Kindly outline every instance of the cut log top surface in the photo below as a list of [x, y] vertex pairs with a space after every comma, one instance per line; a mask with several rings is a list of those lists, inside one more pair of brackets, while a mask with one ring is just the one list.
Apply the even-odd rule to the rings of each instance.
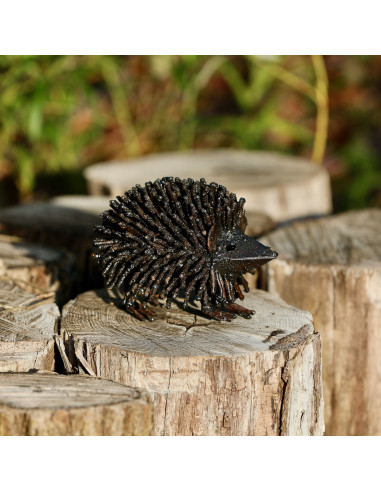
[[279, 260], [288, 260], [311, 265], [325, 264], [332, 265], [346, 265], [376, 268], [381, 268], [381, 210], [377, 209], [351, 212], [321, 219], [304, 221], [287, 226], [267, 235], [261, 239], [276, 250], [279, 254]]
[[115, 196], [102, 196], [80, 195], [63, 195], [52, 198], [49, 203], [50, 203], [54, 206], [78, 210], [99, 216], [100, 213], [110, 208], [109, 204], [110, 200], [115, 199]]
[[65, 252], [57, 248], [53, 248], [34, 243], [30, 243], [22, 241], [19, 238], [0, 234], [0, 273], [2, 268], [16, 268], [41, 265], [45, 265], [49, 263], [55, 263], [60, 261], [65, 256]]
[[286, 304], [280, 299], [262, 291], [247, 294], [243, 303], [247, 308], [257, 311], [250, 321], [238, 317], [231, 322], [220, 322], [205, 318], [198, 309], [185, 311], [175, 306], [168, 310], [163, 306], [154, 308], [157, 318], [154, 322], [137, 320], [125, 312], [120, 301], [105, 290], [86, 292], [64, 306], [61, 324], [61, 331], [74, 337], [95, 343], [127, 349], [128, 351], [157, 356], [234, 356], [250, 352], [270, 350], [286, 350], [301, 342], [314, 332], [311, 315]]
[[0, 230], [7, 228], [4, 226], [11, 226], [25, 228], [25, 227], [48, 232], [70, 233], [89, 236], [93, 234], [94, 225], [98, 219], [94, 214], [83, 210], [74, 210], [64, 206], [59, 206], [49, 203], [33, 203], [35, 204], [19, 205], [5, 208], [0, 210]]
[[0, 279], [0, 341], [5, 342], [32, 341], [45, 340], [53, 337], [55, 325], [59, 316], [59, 311], [57, 305], [52, 301], [54, 293], [33, 294], [24, 290], [20, 286], [13, 282]]
[[218, 150], [200, 150], [189, 152], [172, 152], [156, 154], [126, 161], [119, 161], [95, 164], [85, 169], [85, 176], [89, 179], [106, 185], [113, 189], [127, 186], [126, 190], [137, 184], [143, 185], [144, 181], [153, 181], [164, 176], [199, 179], [203, 177], [208, 181], [215, 181], [231, 188], [240, 187], [239, 189], [267, 187], [289, 182], [295, 182], [319, 174], [325, 174], [324, 170], [320, 167], [312, 165], [310, 161], [299, 158], [283, 156], [267, 152], [255, 152], [225, 149]]
[[12, 374], [0, 374], [0, 405], [4, 405], [17, 408], [30, 409], [36, 408], [41, 409], [74, 408], [115, 404], [142, 399], [143, 402], [148, 402], [148, 397], [146, 392], [117, 383], [102, 379], [93, 377], [74, 375], [65, 376], [57, 374], [24, 373]]

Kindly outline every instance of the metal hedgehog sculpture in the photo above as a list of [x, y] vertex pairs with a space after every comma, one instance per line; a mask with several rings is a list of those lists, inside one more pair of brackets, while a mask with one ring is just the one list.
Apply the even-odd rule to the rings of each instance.
[[158, 298], [167, 299], [166, 306], [181, 293], [183, 297], [183, 306], [186, 307], [191, 295], [201, 302], [202, 312], [213, 319], [230, 321], [238, 315], [248, 319], [255, 312], [233, 302], [237, 298], [244, 299], [240, 285], [248, 292], [248, 284], [242, 275], [247, 272], [254, 273], [256, 268], [277, 257], [277, 253], [243, 233], [247, 224], [244, 209], [245, 200], [241, 198], [237, 201], [236, 195], [227, 191], [225, 187], [214, 183], [207, 184], [204, 179], [196, 180], [167, 177], [146, 183], [144, 187], [137, 185], [115, 200], [110, 201], [111, 209], [101, 214], [102, 224], [94, 229], [103, 236], [95, 239], [93, 244], [100, 250], [94, 255], [100, 263], [108, 288], [124, 288], [124, 302], [127, 311], [141, 320], [153, 320], [153, 313], [147, 307], [147, 301], [158, 305]]

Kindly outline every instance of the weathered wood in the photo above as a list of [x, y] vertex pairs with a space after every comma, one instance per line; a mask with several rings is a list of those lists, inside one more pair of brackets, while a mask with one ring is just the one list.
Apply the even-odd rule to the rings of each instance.
[[85, 173], [90, 193], [96, 195], [119, 195], [136, 184], [141, 184], [166, 176], [175, 176], [198, 179], [203, 177], [208, 181], [214, 181], [225, 186], [231, 191], [246, 198], [246, 210], [264, 212], [275, 221], [279, 222], [303, 216], [328, 214], [332, 209], [329, 176], [325, 169], [300, 158], [279, 155], [267, 152], [255, 152], [226, 149], [218, 150], [200, 150], [189, 152], [175, 152], [156, 154], [128, 161], [99, 163], [86, 168]]
[[72, 375], [64, 376], [53, 373], [0, 374], [0, 436], [101, 436], [152, 435], [152, 402], [146, 391], [127, 387], [117, 383], [87, 376]]
[[63, 195], [52, 198], [49, 203], [55, 206], [86, 212], [99, 217], [100, 213], [110, 208], [109, 201], [115, 199], [115, 196], [103, 196], [81, 195]]
[[275, 228], [275, 224], [271, 218], [267, 215], [261, 212], [251, 211], [247, 211], [245, 215], [247, 219], [247, 227], [244, 233], [250, 236], [257, 237], [261, 235], [269, 232]]
[[74, 267], [74, 257], [63, 250], [23, 241], [16, 237], [12, 236], [0, 235], [0, 278], [5, 280], [10, 279], [15, 281], [22, 286], [26, 290], [33, 293], [53, 292], [55, 295], [55, 301], [60, 305], [66, 302], [70, 299], [73, 285], [76, 277], [76, 273]]
[[39, 243], [55, 247], [63, 248], [74, 254], [79, 284], [82, 289], [95, 284], [100, 287], [99, 276], [95, 263], [90, 258], [94, 227], [100, 220], [98, 215], [87, 211], [58, 206], [51, 203], [34, 203], [36, 204], [21, 205], [0, 209], [0, 232], [4, 234], [16, 235], [28, 241]]
[[0, 280], [0, 372], [14, 371], [21, 372], [36, 369], [54, 370], [54, 342], [53, 337], [59, 316], [58, 306], [53, 302], [54, 293], [31, 294], [12, 281]]
[[381, 209], [356, 212], [351, 212], [324, 219], [297, 223], [279, 230], [261, 239], [280, 253], [279, 259], [267, 265], [269, 291], [277, 294], [291, 304], [312, 313], [316, 328], [322, 336], [323, 369], [326, 435], [381, 435], [381, 220]]
[[257, 311], [251, 320], [238, 318], [229, 323], [212, 321], [193, 308], [185, 312], [176, 306], [168, 310], [160, 306], [156, 308], [157, 321], [141, 323], [121, 309], [121, 300], [104, 290], [86, 292], [67, 304], [63, 309], [61, 331], [71, 364], [83, 371], [131, 386], [143, 387], [151, 392], [154, 398], [155, 434], [163, 435], [321, 435], [324, 431], [321, 380], [320, 336], [315, 332], [310, 314], [287, 305], [281, 300], [262, 291], [247, 294], [244, 306]]

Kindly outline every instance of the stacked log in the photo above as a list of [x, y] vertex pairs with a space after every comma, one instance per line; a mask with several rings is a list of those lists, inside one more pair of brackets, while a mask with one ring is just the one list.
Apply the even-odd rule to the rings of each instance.
[[75, 256], [75, 266], [78, 278], [78, 289], [84, 289], [91, 285], [101, 285], [100, 277], [94, 263], [90, 258], [94, 227], [99, 221], [99, 215], [82, 210], [59, 206], [49, 203], [34, 203], [36, 204], [21, 205], [0, 209], [0, 233], [17, 236], [28, 241], [65, 249]]
[[175, 305], [169, 311], [160, 306], [155, 309], [157, 319], [153, 322], [139, 322], [124, 311], [119, 297], [107, 290], [86, 292], [64, 306], [61, 323], [61, 331], [70, 363], [79, 371], [132, 386], [145, 388], [152, 394], [154, 402], [155, 434], [160, 435], [322, 435], [324, 430], [321, 373], [320, 339], [313, 326], [310, 314], [287, 305], [281, 300], [262, 291], [246, 295], [245, 306], [257, 312], [250, 321], [238, 317], [230, 323], [205, 318], [195, 306], [186, 312]]
[[30, 243], [23, 241], [19, 238], [5, 235], [0, 235], [0, 278], [5, 280], [9, 279], [18, 283], [26, 290], [33, 293], [41, 293], [54, 292], [57, 305], [62, 305], [70, 299], [75, 281], [76, 275], [74, 264], [74, 257], [61, 249], [49, 247], [35, 243]]
[[32, 374], [0, 374], [0, 436], [131, 436], [152, 434], [152, 401], [145, 391], [101, 379], [77, 375], [65, 376], [52, 373], [38, 373]]
[[59, 317], [59, 311], [57, 306], [53, 301], [55, 293], [30, 293], [11, 280], [0, 280], [0, 373], [9, 371], [22, 372], [39, 369], [48, 370], [53, 370], [55, 362], [54, 353], [54, 336]]
[[381, 220], [381, 210], [366, 210], [337, 215], [333, 217], [296, 223], [276, 231], [261, 239], [280, 253], [279, 259], [266, 265], [268, 290], [282, 297], [286, 302], [312, 313], [315, 325], [322, 338], [323, 369], [326, 435], [381, 435]]
[[[19, 235], [25, 242], [12, 241], [0, 247], [0, 289], [0, 372], [16, 371], [24, 374], [6, 374], [14, 380], [0, 379], [0, 434], [15, 435], [254, 435], [322, 435], [324, 431], [321, 371], [320, 336], [315, 332], [310, 314], [288, 305], [278, 298], [260, 290], [246, 296], [245, 306], [257, 311], [252, 320], [236, 319], [229, 323], [204, 318], [196, 303], [185, 312], [175, 305], [169, 310], [155, 307], [157, 320], [152, 323], [137, 321], [123, 310], [119, 297], [106, 290], [84, 292], [65, 306], [58, 331], [59, 312], [54, 300], [55, 293], [64, 289], [64, 279], [74, 278], [68, 255], [58, 256], [58, 249], [26, 245], [25, 240], [64, 249], [76, 255], [75, 268], [79, 279], [77, 291], [84, 288], [95, 288], [103, 283], [90, 257], [94, 225], [98, 223], [100, 212], [109, 208], [108, 201], [136, 184], [167, 175], [202, 178], [226, 185], [230, 190], [247, 199], [248, 234], [258, 236], [273, 230], [275, 223], [303, 216], [329, 213], [331, 205], [328, 175], [325, 171], [305, 161], [277, 156], [273, 154], [221, 150], [183, 154], [173, 153], [129, 161], [126, 180], [123, 175], [126, 165], [106, 165], [106, 175], [114, 174], [115, 178], [93, 178], [97, 166], [88, 169], [90, 190], [103, 196], [58, 198], [49, 203], [22, 205], [0, 210], [0, 233]], [[23, 372], [42, 370], [62, 370], [66, 375]], [[155, 424], [152, 430], [152, 409], [145, 389], [152, 395]], [[54, 340], [61, 362], [55, 361]], [[41, 392], [41, 401], [33, 400]]]
[[88, 167], [85, 171], [89, 192], [94, 195], [119, 195], [136, 184], [140, 184], [167, 176], [199, 179], [203, 177], [208, 181], [214, 181], [227, 187], [230, 191], [246, 198], [246, 211], [262, 211], [277, 223], [300, 217], [328, 214], [332, 208], [329, 176], [325, 169], [300, 158], [284, 156], [268, 152], [243, 151], [228, 149], [202, 150], [188, 152], [175, 152], [155, 154], [127, 161], [99, 163]]

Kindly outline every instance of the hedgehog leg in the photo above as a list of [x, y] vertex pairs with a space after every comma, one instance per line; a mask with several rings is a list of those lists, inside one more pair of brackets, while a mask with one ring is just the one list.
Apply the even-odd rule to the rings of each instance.
[[241, 300], [245, 299], [244, 298], [244, 295], [243, 295], [239, 285], [236, 281], [234, 284], [234, 289], [236, 294], [236, 298], [237, 297]]
[[216, 307], [212, 305], [209, 297], [207, 290], [204, 290], [202, 301], [201, 311], [206, 315], [210, 317], [219, 321], [232, 321], [232, 319], [236, 318], [236, 315], [234, 314], [227, 313]]
[[254, 312], [256, 311], [247, 309], [240, 305], [235, 303], [228, 303], [224, 305], [224, 309], [225, 309], [231, 313], [235, 313], [244, 318], [249, 319], [252, 317], [250, 316], [256, 313]]
[[154, 313], [148, 309], [147, 308], [143, 308], [139, 303], [136, 303], [136, 307], [132, 306], [126, 306], [126, 311], [134, 316], [141, 321], [145, 321], [146, 320], [150, 321], [154, 321]]
[[209, 305], [204, 305], [201, 309], [204, 314], [210, 317], [219, 321], [228, 321], [228, 322], [232, 321], [232, 319], [236, 318], [236, 315], [234, 314], [227, 313]]
[[124, 302], [126, 311], [130, 314], [134, 316], [139, 320], [142, 321], [146, 320], [150, 321], [154, 321], [154, 314], [151, 310], [147, 309], [145, 303], [144, 304], [139, 301], [132, 302], [128, 302], [128, 293], [126, 293], [123, 302]]
[[244, 290], [246, 293], [250, 291], [249, 286], [247, 281], [242, 275], [241, 279], [240, 279], [242, 284], [244, 288]]
[[154, 295], [149, 298], [149, 302], [151, 302], [154, 306], [158, 306], [159, 305], [158, 298], [159, 296], [156, 294]]
[[126, 306], [126, 311], [130, 314], [137, 318], [138, 320], [143, 321], [146, 319], [141, 313], [132, 306]]

